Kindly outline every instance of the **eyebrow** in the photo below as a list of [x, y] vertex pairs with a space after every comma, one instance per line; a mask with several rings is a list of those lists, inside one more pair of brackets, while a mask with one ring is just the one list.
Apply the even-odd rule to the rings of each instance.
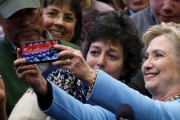
[[[158, 52], [162, 52], [163, 54], [167, 53], [160, 49], [156, 49], [152, 51], [153, 54]], [[149, 55], [148, 51], [147, 53], [146, 51], [145, 54], [146, 56], [148, 54]]]
[[[121, 51], [118, 51], [115, 49], [110, 48], [110, 50], [109, 48], [107, 52], [117, 52], [115, 53], [119, 52], [118, 53]], [[102, 49], [98, 46], [93, 46], [91, 47], [98, 49]]]
[[55, 12], [57, 12], [59, 11], [53, 8], [51, 10]]

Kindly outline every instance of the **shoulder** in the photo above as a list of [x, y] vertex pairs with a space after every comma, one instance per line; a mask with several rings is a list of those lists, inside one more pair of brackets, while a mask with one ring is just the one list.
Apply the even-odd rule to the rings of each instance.
[[61, 44], [67, 46], [71, 47], [78, 50], [80, 49], [80, 47], [72, 43], [65, 41], [61, 40]]
[[150, 16], [149, 10], [149, 6], [148, 8], [141, 10], [136, 13], [131, 15], [130, 18], [132, 19], [136, 19], [140, 17], [142, 18], [143, 17], [144, 18], [148, 16]]
[[91, 5], [94, 5], [96, 10], [103, 12], [111, 10], [114, 10], [111, 6], [107, 4], [100, 1], [97, 1], [93, 0], [94, 3]]

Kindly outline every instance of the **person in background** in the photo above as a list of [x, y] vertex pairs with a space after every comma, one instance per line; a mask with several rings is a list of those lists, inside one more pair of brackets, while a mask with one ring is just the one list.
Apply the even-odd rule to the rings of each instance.
[[103, 12], [105, 12], [111, 10], [115, 10], [112, 7], [102, 2], [95, 0], [79, 0], [82, 11], [83, 18], [82, 16], [83, 33], [81, 34], [86, 34], [86, 33], [89, 29], [94, 23], [96, 17]]
[[82, 27], [82, 13], [81, 8], [79, 2], [79, 0], [43, 0], [43, 11], [44, 25], [43, 23], [44, 28], [48, 30], [53, 37], [58, 38], [61, 40], [62, 40], [73, 43], [79, 46], [83, 42], [79, 39]]
[[146, 32], [149, 27], [160, 23], [163, 22], [167, 23], [168, 22], [172, 22], [179, 23], [180, 21], [180, 12], [179, 14], [180, 6], [180, 1], [168, 0], [149, 0], [150, 4], [151, 5], [147, 8], [142, 10], [137, 13], [132, 15], [131, 18], [136, 24], [137, 27], [139, 31], [141, 36]]
[[5, 86], [1, 76], [0, 74], [0, 116], [1, 120], [9, 120], [7, 119], [6, 108], [6, 99]]
[[109, 5], [117, 11], [119, 11], [124, 12], [126, 8], [126, 6], [122, 7], [119, 7], [117, 4], [116, 0], [97, 0], [103, 2]]
[[[146, 32], [148, 28], [154, 25], [159, 24], [162, 22], [168, 23], [169, 22], [180, 23], [180, 1], [178, 0], [149, 0], [151, 6], [138, 12], [130, 16], [130, 17], [135, 23], [139, 31], [141, 37]], [[134, 80], [140, 85], [145, 95], [148, 95], [150, 98], [151, 96], [145, 88], [145, 84], [143, 78], [143, 76], [141, 70], [139, 70], [137, 75], [136, 75]], [[146, 48], [143, 49], [143, 55], [144, 53]], [[145, 57], [142, 58], [145, 59]]]
[[[43, 28], [43, 19], [42, 15], [43, 7], [42, 9], [43, 4], [41, 0], [1, 0], [0, 5], [0, 25], [2, 26], [4, 33], [4, 38], [0, 40], [0, 67], [0, 73], [4, 81], [7, 99], [6, 100], [6, 105], [7, 115], [8, 117], [13, 108], [19, 99], [24, 93], [28, 88], [29, 86], [20, 81], [16, 74], [16, 72], [14, 68], [13, 63], [17, 58], [17, 54], [16, 49], [20, 47], [20, 43], [23, 42], [40, 40], [47, 39], [52, 39], [52, 37], [48, 31], [44, 29]], [[51, 63], [40, 63], [38, 65], [42, 73], [46, 70], [51, 66]], [[79, 47], [75, 45], [65, 41], [61, 41], [61, 44], [68, 46], [74, 47], [75, 48], [79, 48]]]
[[148, 7], [149, 7], [149, 0], [143, 0], [139, 1], [133, 0], [116, 0], [118, 6], [122, 9], [126, 6], [128, 8], [125, 12], [126, 14], [130, 16], [131, 15], [135, 13]]
[[2, 28], [0, 24], [0, 38], [1, 40], [4, 36], [4, 33]]
[[[101, 15], [96, 18], [95, 23], [88, 32], [87, 38], [84, 42], [82, 50], [83, 52], [83, 56], [80, 51], [72, 50], [79, 57], [80, 61], [85, 59], [90, 67], [94, 69], [100, 69], [118, 80], [123, 82], [132, 88], [138, 91], [141, 90], [139, 86], [130, 79], [136, 74], [137, 70], [141, 65], [142, 56], [141, 55], [141, 50], [143, 46], [142, 42], [138, 36], [138, 32], [134, 25], [132, 21], [128, 19], [125, 15], [115, 11], [108, 11], [110, 12], [101, 13]], [[30, 97], [26, 100], [24, 95], [17, 104], [11, 114], [8, 120], [21, 120], [22, 118], [27, 119], [35, 120], [42, 117], [33, 117], [37, 112], [33, 113], [33, 112], [37, 110], [34, 105], [38, 106], [36, 102], [36, 95]], [[32, 112], [26, 112], [24, 111], [31, 107]], [[60, 75], [59, 79], [62, 75], [62, 73], [55, 76], [56, 80]], [[32, 113], [30, 117], [21, 117], [24, 116], [28, 116], [27, 113]], [[65, 63], [66, 64], [70, 63], [68, 59]], [[72, 62], [73, 65], [73, 61]]]
[[[143, 39], [147, 48], [145, 55], [146, 56], [146, 60], [142, 66], [142, 70], [145, 82], [146, 87], [152, 95], [152, 99], [149, 98], [130, 88], [122, 82], [118, 81], [104, 72], [100, 70], [95, 70], [90, 67], [84, 60], [79, 61], [79, 56], [71, 48], [60, 45], [57, 45], [56, 48], [63, 50], [58, 55], [59, 58], [64, 58], [71, 59], [72, 64], [65, 64], [67, 59], [60, 60], [53, 63], [54, 64], [65, 68], [70, 70], [75, 76], [89, 84], [91, 89], [90, 88], [88, 99], [93, 102], [100, 106], [93, 106], [81, 103], [76, 100], [63, 91], [53, 84], [43, 79], [36, 65], [26, 66], [21, 66], [26, 61], [22, 59], [16, 60], [14, 64], [19, 78], [28, 85], [32, 86], [37, 94], [37, 98], [40, 109], [45, 113], [57, 119], [70, 119], [103, 120], [114, 120], [113, 116], [109, 112], [105, 111], [108, 110], [113, 113], [115, 113], [118, 106], [125, 103], [129, 105], [134, 109], [135, 119], [140, 120], [178, 120], [180, 117], [180, 56], [180, 25], [175, 23], [161, 23], [160, 25], [156, 25], [152, 27], [144, 34]], [[77, 65], [81, 63], [81, 66]]]

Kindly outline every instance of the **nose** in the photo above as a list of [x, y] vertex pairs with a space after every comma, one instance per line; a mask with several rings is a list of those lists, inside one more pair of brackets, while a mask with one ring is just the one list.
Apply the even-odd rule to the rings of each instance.
[[54, 24], [59, 26], [63, 26], [64, 23], [63, 18], [64, 17], [57, 16], [55, 20]]
[[106, 64], [106, 59], [104, 55], [101, 55], [98, 59], [97, 66], [100, 68], [104, 68]]
[[27, 20], [23, 20], [25, 21], [21, 22], [21, 26], [28, 26], [32, 23], [31, 22]]
[[154, 68], [153, 67], [152, 57], [151, 59], [150, 57], [146, 60], [145, 60], [142, 66], [142, 69], [147, 70]]
[[164, 0], [164, 1], [162, 9], [167, 12], [171, 12], [173, 10], [174, 6], [174, 4], [172, 0]]

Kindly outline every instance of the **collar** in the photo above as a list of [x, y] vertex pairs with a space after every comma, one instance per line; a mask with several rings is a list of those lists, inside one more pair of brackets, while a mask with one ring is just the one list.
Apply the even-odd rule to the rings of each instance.
[[153, 19], [156, 24], [160, 24], [153, 14], [152, 10], [149, 6], [148, 10], [152, 19]]

